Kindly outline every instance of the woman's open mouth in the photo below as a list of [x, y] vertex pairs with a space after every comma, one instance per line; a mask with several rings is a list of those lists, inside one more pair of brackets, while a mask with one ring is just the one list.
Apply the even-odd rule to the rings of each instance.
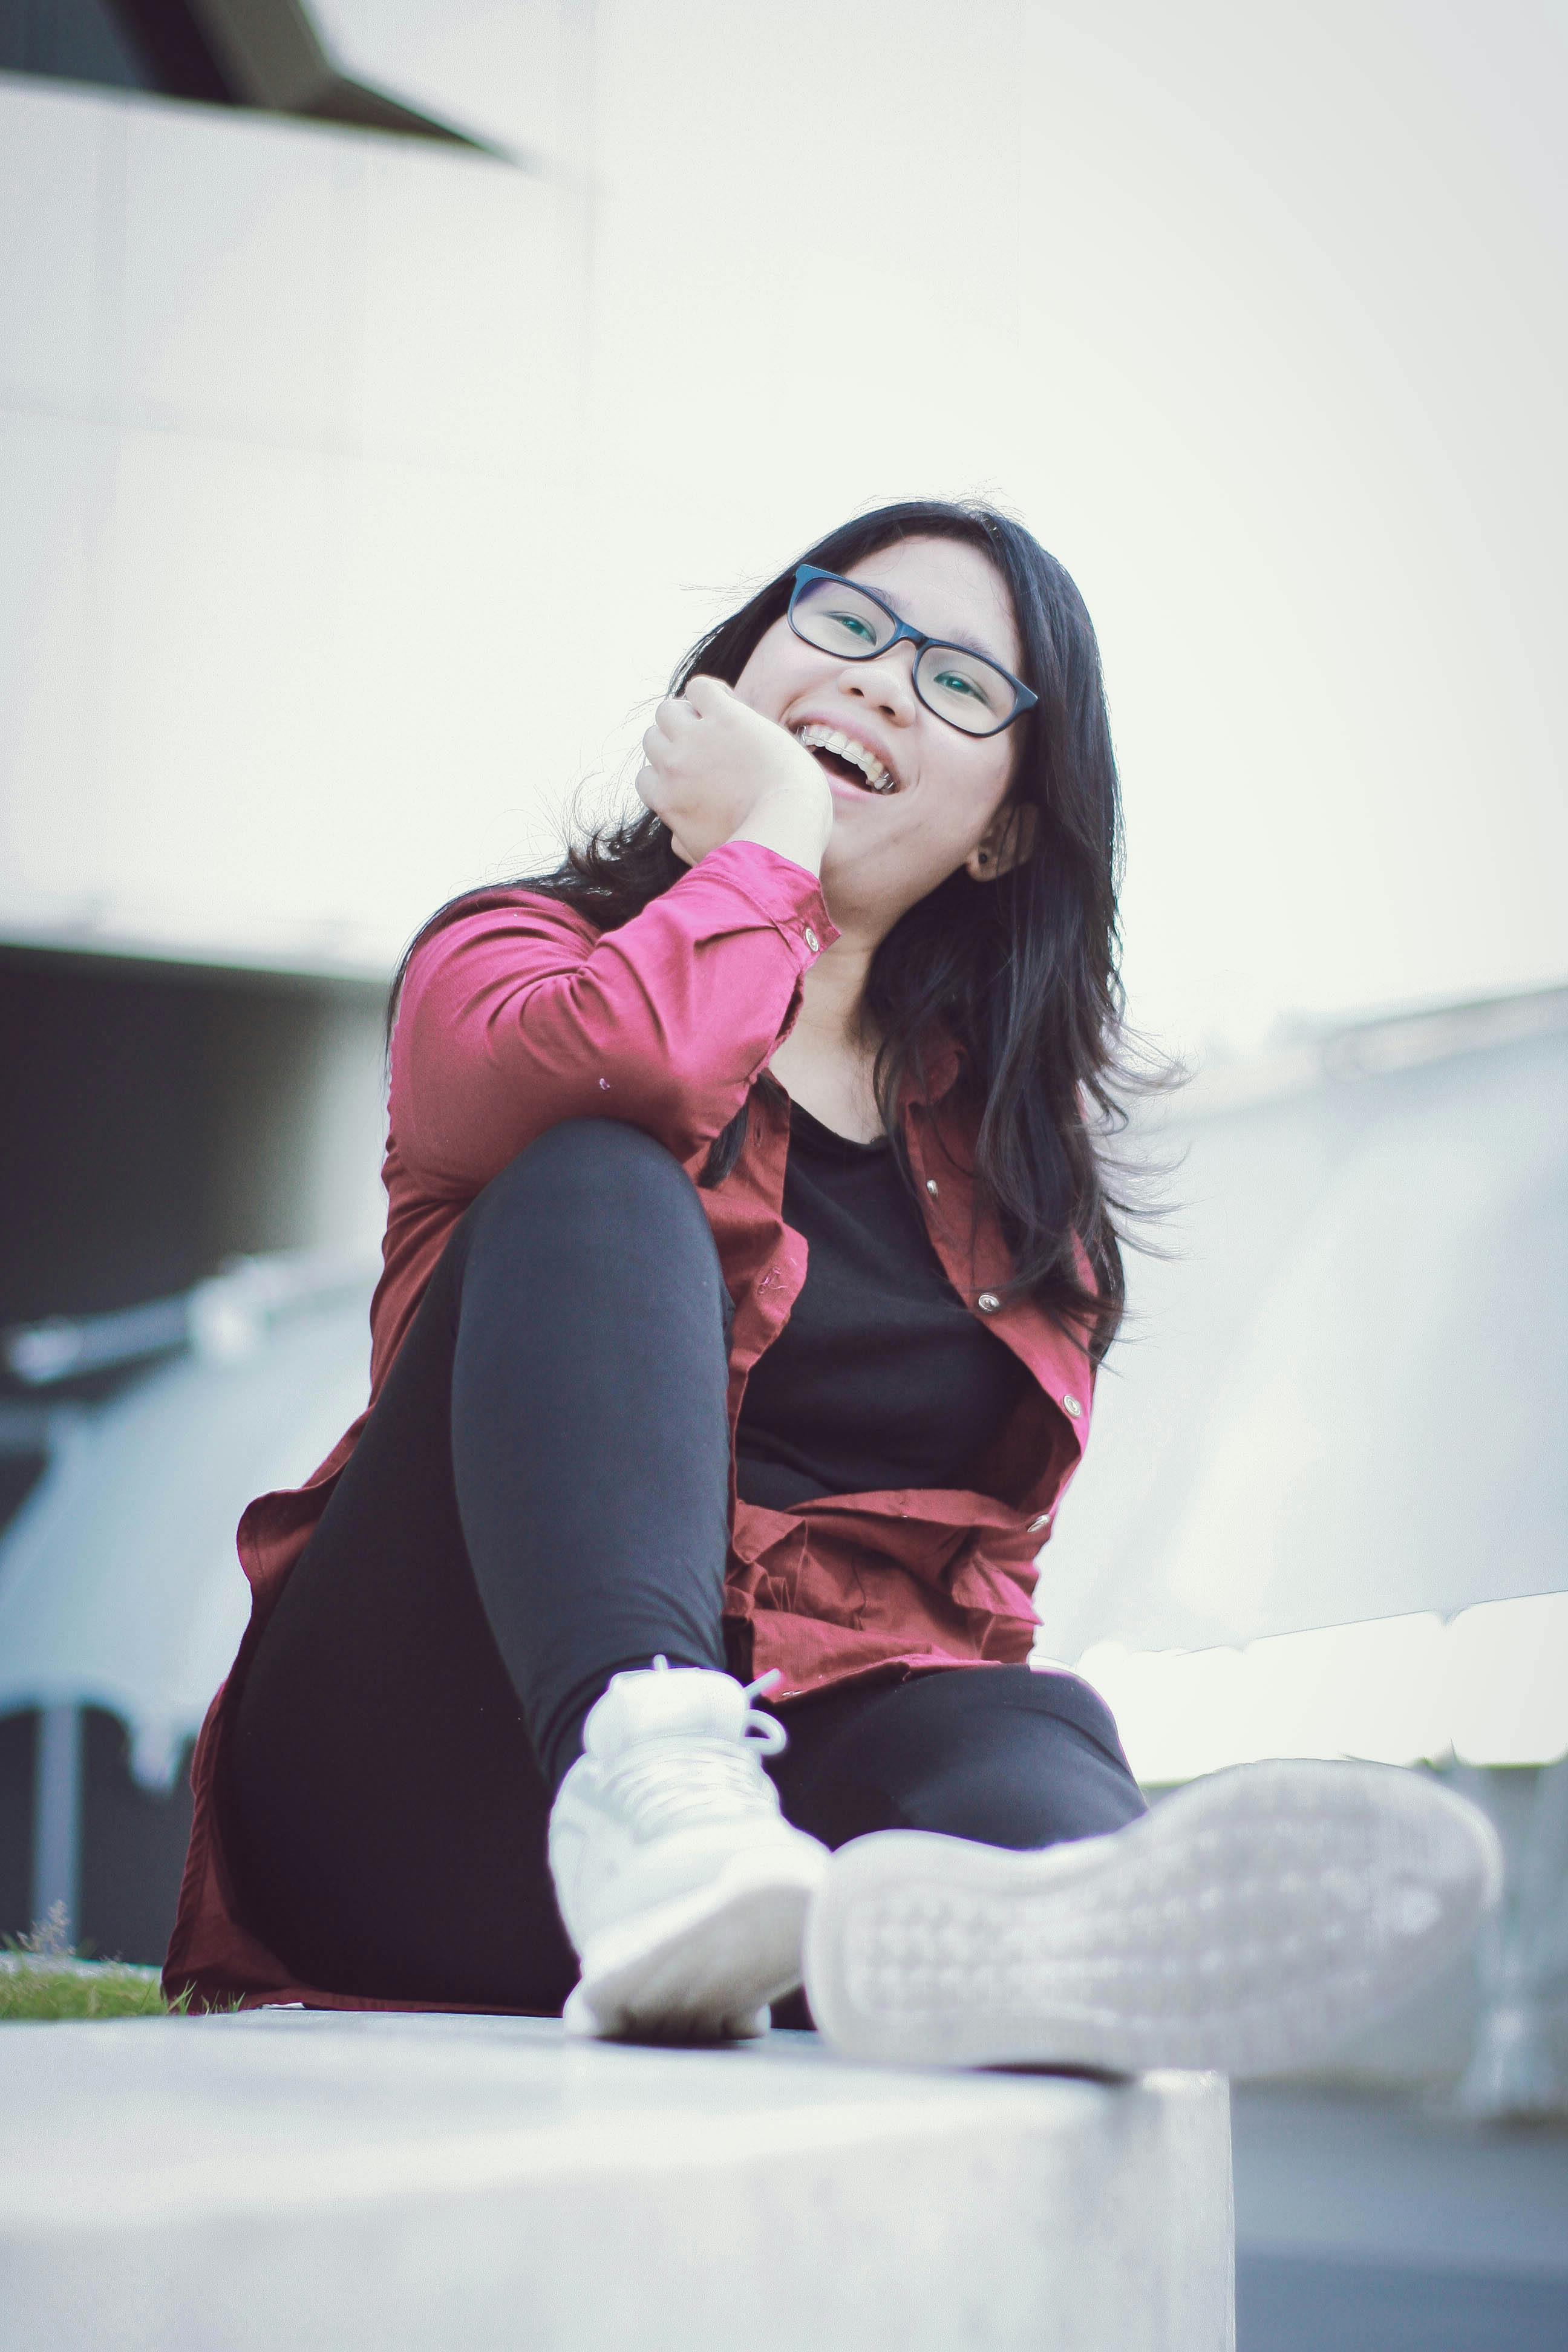
[[879, 793], [890, 793], [898, 789], [896, 781], [877, 755], [854, 738], [822, 722], [811, 721], [795, 730], [798, 741], [814, 755], [830, 781]]

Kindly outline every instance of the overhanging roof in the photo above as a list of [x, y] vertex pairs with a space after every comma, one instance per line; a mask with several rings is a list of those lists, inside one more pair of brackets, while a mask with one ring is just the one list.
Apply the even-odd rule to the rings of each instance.
[[1568, 1577], [1568, 991], [1369, 1027], [1329, 1041], [1271, 1094], [1252, 1072], [1222, 1073], [1171, 1111], [1156, 1147], [1186, 1154], [1169, 1188], [1185, 1204], [1166, 1231], [1170, 1260], [1131, 1259], [1130, 1337], [1110, 1356], [1097, 1398], [1096, 1437], [1045, 1557], [1040, 1597], [1046, 1649], [1066, 1660], [1105, 1640], [1136, 1650], [1199, 1650], [1307, 1629], [1429, 1612], [1447, 1617], [1476, 1602], [1563, 1590]]

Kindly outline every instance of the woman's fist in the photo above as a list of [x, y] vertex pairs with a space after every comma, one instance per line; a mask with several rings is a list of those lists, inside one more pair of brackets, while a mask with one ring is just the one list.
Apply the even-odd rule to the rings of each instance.
[[720, 679], [698, 675], [689, 680], [682, 695], [664, 699], [643, 740], [645, 762], [635, 782], [640, 799], [669, 827], [676, 854], [692, 865], [718, 845], [737, 838], [760, 841], [817, 873], [833, 822], [832, 794], [817, 762], [780, 726], [743, 703]]

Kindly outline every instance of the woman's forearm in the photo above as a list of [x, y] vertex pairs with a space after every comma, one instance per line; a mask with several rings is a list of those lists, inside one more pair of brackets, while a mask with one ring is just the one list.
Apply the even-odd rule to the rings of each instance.
[[581, 917], [548, 898], [523, 897], [455, 921], [421, 948], [407, 973], [393, 1047], [390, 1119], [402, 1159], [443, 1189], [476, 1191], [545, 1129], [572, 1118], [613, 1117], [643, 1128], [684, 1161], [701, 1150], [731, 1120], [795, 1013], [803, 973], [833, 937], [814, 873], [773, 844], [734, 841], [713, 851], [628, 923], [598, 937]]

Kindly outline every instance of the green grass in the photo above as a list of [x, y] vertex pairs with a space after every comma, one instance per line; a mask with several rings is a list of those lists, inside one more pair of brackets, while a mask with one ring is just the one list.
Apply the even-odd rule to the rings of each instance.
[[0, 2022], [122, 2019], [183, 2013], [188, 2003], [188, 1994], [172, 2007], [162, 1996], [157, 1971], [113, 1962], [86, 1969], [69, 1969], [16, 1955], [13, 1963], [0, 1966]]
[[68, 1939], [64, 1906], [57, 1905], [47, 1919], [19, 1938], [0, 1938], [0, 2021], [63, 2021], [185, 2014], [191, 2000], [187, 1991], [172, 2005], [163, 1998], [157, 1969], [116, 1961], [87, 1962]]

